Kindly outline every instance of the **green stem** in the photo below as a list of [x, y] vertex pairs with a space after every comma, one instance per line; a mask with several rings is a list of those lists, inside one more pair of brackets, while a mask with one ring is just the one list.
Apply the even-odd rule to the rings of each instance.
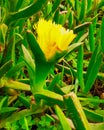
[[45, 82], [46, 84], [46, 79], [51, 68], [53, 64], [50, 64], [46, 62], [41, 61], [43, 62], [40, 61], [39, 63], [37, 60], [36, 64], [36, 68], [35, 79], [33, 82], [33, 86], [32, 84], [33, 88], [33, 90], [34, 92], [43, 90], [44, 88]]

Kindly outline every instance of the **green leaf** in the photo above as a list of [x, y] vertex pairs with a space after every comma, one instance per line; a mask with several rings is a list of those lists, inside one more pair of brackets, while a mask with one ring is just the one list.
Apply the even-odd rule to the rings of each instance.
[[25, 116], [24, 118], [25, 128], [27, 130], [29, 130], [29, 125], [27, 120]]
[[92, 1], [91, 0], [87, 0], [87, 12], [91, 9], [92, 5]]
[[5, 114], [9, 112], [12, 112], [18, 110], [18, 108], [14, 107], [2, 107], [1, 111], [0, 109], [0, 114], [6, 113]]
[[86, 22], [84, 23], [79, 25], [74, 28], [74, 33], [76, 33], [81, 32], [81, 31], [86, 29], [88, 27], [90, 27], [88, 26], [92, 23], [90, 22]]
[[59, 16], [59, 9], [57, 9], [54, 15], [53, 22], [54, 20], [56, 24], [58, 24]]
[[104, 123], [90, 123], [90, 129], [93, 130], [104, 130]]
[[84, 20], [85, 14], [86, 14], [87, 6], [87, 0], [82, 0], [81, 5], [80, 13], [79, 18], [80, 21]]
[[5, 44], [6, 36], [7, 31], [8, 27], [3, 23], [1, 24], [0, 22], [0, 44]]
[[11, 31], [12, 35], [12, 41], [8, 44], [7, 45], [4, 51], [4, 52], [1, 63], [3, 64], [8, 61], [11, 60], [13, 61], [13, 66], [15, 63], [15, 48], [16, 38], [15, 33], [15, 29], [14, 29]]
[[8, 2], [9, 8], [9, 12], [15, 12], [16, 11], [16, 7], [18, 0], [9, 0]]
[[90, 61], [89, 64], [85, 79], [85, 87], [84, 92], [87, 93], [91, 88], [97, 76], [99, 69], [99, 68], [101, 64], [102, 57], [101, 53], [98, 53], [99, 51], [98, 45], [95, 49]]
[[[72, 44], [68, 47], [67, 53], [69, 53], [76, 49], [78, 47], [82, 45], [83, 43], [84, 42], [80, 42]], [[67, 55], [67, 54], [66, 53], [66, 55]]]
[[59, 17], [58, 22], [58, 24], [64, 25], [66, 21], [65, 16], [65, 14], [61, 14]]
[[53, 14], [59, 6], [59, 5], [61, 1], [62, 0], [55, 0], [53, 4], [52, 10]]
[[35, 63], [36, 67], [35, 70], [35, 74], [33, 76], [34, 78], [32, 82], [33, 91], [37, 91], [43, 89], [44, 84], [45, 86], [45, 81], [48, 74], [50, 70], [53, 65], [53, 63], [49, 62], [47, 62], [45, 57], [38, 43], [37, 42], [35, 37], [33, 33], [29, 31], [27, 33], [27, 39], [30, 46], [31, 50], [32, 51], [35, 58]]
[[63, 95], [66, 93], [61, 89], [59, 85], [57, 85], [55, 86], [53, 91], [58, 94]]
[[[92, 22], [93, 26], [93, 31], [96, 32], [96, 27], [98, 18], [96, 17], [94, 17]], [[96, 16], [97, 15], [97, 11], [93, 13], [95, 14], [94, 15]]]
[[2, 109], [2, 108], [6, 106], [7, 106], [8, 98], [8, 96], [5, 96], [5, 98], [4, 96], [2, 100], [0, 100], [0, 113]]
[[64, 67], [64, 72], [68, 74], [73, 74], [73, 76], [77, 77], [77, 71], [75, 70], [70, 66], [70, 68], [59, 64], [56, 64], [56, 66], [59, 70], [63, 71], [62, 70]]
[[[19, 90], [30, 91], [30, 86], [26, 84], [16, 81], [10, 80], [5, 80], [4, 85], [5, 87]], [[3, 82], [3, 81], [2, 80], [2, 82]]]
[[41, 49], [38, 43], [37, 42], [35, 35], [29, 30], [27, 32], [27, 40], [30, 46], [31, 50], [33, 53], [35, 57], [35, 60], [39, 61], [43, 60], [41, 61], [46, 61], [44, 54]]
[[79, 49], [77, 61], [77, 71], [78, 79], [80, 86], [83, 91], [84, 88], [84, 84], [83, 71], [83, 54], [84, 56], [83, 51], [83, 46], [80, 46]]
[[90, 51], [92, 51], [93, 52], [95, 48], [94, 41], [95, 43], [94, 38], [94, 33], [93, 26], [94, 25], [90, 24], [89, 29], [89, 39]]
[[79, 100], [87, 102], [87, 101], [90, 102], [98, 104], [102, 103], [100, 104], [104, 104], [104, 100], [102, 99], [96, 99], [92, 97], [93, 98], [89, 97], [91, 98], [85, 98], [79, 97]]
[[34, 72], [35, 72], [35, 66], [34, 61], [29, 52], [25, 47], [26, 46], [22, 45], [23, 55], [24, 53], [24, 59], [26, 62], [29, 68]]
[[87, 71], [85, 78], [85, 85], [86, 83], [88, 78], [92, 67], [96, 61], [97, 55], [99, 50], [99, 46], [97, 45], [92, 55], [88, 66]]
[[5, 64], [0, 67], [0, 78], [1, 78], [8, 72], [11, 67], [13, 63], [13, 61], [11, 60], [5, 63]]
[[103, 53], [104, 53], [104, 17], [102, 18], [101, 31], [101, 45]]
[[30, 108], [30, 104], [28, 100], [25, 98], [27, 97], [19, 96], [18, 97], [21, 103], [23, 103], [23, 105], [27, 107], [29, 109]]
[[73, 20], [73, 11], [70, 11], [70, 12], [68, 20], [68, 25], [71, 30], [72, 27], [74, 18]]
[[31, 16], [41, 10], [42, 6], [44, 5], [47, 0], [37, 0], [37, 1], [30, 5], [25, 8], [21, 9], [20, 11], [8, 14], [7, 18], [5, 19], [5, 23], [8, 25], [12, 22], [22, 18], [26, 18]]
[[23, 62], [18, 63], [14, 66], [6, 73], [5, 77], [10, 78], [11, 78], [16, 75], [16, 73], [20, 71], [25, 65], [26, 64], [22, 61]]
[[61, 76], [62, 75], [58, 74], [56, 75], [55, 76], [53, 80], [52, 80], [48, 87], [48, 90], [53, 91], [54, 89], [54, 87], [58, 82], [61, 78]]
[[79, 15], [78, 9], [79, 11], [79, 0], [75, 0], [75, 11], [78, 12]]
[[98, 9], [102, 8], [104, 5], [104, 1], [102, 0], [101, 0], [97, 6]]
[[104, 116], [93, 111], [86, 108], [84, 108], [84, 111], [88, 120], [91, 122], [97, 122], [95, 123], [102, 122], [104, 121]]
[[59, 94], [57, 94], [48, 90], [42, 90], [44, 91], [35, 92], [34, 95], [37, 101], [41, 100], [39, 99], [44, 99], [48, 105], [52, 105], [50, 106], [57, 104], [60, 106], [63, 106], [63, 97]]
[[53, 6], [52, 2], [50, 2], [47, 4], [46, 12], [47, 16], [52, 10], [52, 6]]
[[77, 130], [90, 130], [89, 125], [83, 110], [81, 105], [76, 95], [72, 92], [66, 95], [64, 95], [64, 101], [66, 105], [67, 109], [69, 113], [69, 115], [73, 122], [76, 129]]
[[[49, 15], [46, 17], [46, 19], [50, 19], [54, 13], [56, 13], [55, 15], [57, 15], [55, 16], [55, 19], [57, 19], [58, 20], [59, 16], [58, 14], [59, 14], [59, 11], [57, 11], [60, 4], [61, 0], [54, 0], [53, 4], [52, 4], [53, 6], [52, 6], [52, 11], [49, 13]], [[58, 16], [58, 17], [57, 16]], [[55, 20], [56, 21], [56, 20]]]
[[5, 119], [2, 120], [2, 122], [0, 122], [0, 128], [3, 128], [6, 124], [7, 122], [11, 123], [15, 121], [19, 120], [24, 117], [34, 114], [40, 113], [44, 111], [44, 107], [43, 110], [40, 106], [40, 109], [38, 105], [38, 108], [35, 108], [34, 111], [25, 109], [18, 112], [14, 113]]
[[18, 1], [16, 5], [16, 9], [14, 10], [18, 11], [23, 3], [23, 1], [19, 0]]
[[72, 0], [67, 0], [67, 4], [68, 4], [72, 7], [73, 7], [73, 3]]
[[68, 121], [60, 107], [57, 105], [55, 105], [55, 110], [58, 117], [62, 126], [63, 130], [71, 130], [71, 128]]

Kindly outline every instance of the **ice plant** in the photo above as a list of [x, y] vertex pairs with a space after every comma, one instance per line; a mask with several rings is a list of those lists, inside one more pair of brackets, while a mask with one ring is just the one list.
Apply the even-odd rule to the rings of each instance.
[[[46, 78], [49, 72], [52, 67], [57, 61], [60, 58], [66, 53], [68, 46], [72, 41], [75, 37], [76, 36], [73, 32], [71, 29], [71, 31], [67, 30], [61, 25], [53, 23], [51, 20], [47, 21], [43, 19], [40, 19], [35, 25], [34, 23], [34, 28], [37, 35], [37, 38], [29, 29], [27, 32], [27, 39], [31, 49], [34, 55], [35, 59], [35, 69], [34, 68], [31, 70], [36, 70], [34, 71], [32, 78], [32, 84], [31, 86], [33, 93], [38, 91], [44, 90], [44, 86], [45, 84]], [[29, 63], [30, 65], [30, 62]]]
[[68, 30], [67, 30], [61, 25], [53, 23], [52, 22], [51, 20], [47, 21], [43, 19], [40, 19], [37, 24], [34, 25], [34, 29], [36, 30], [37, 36], [37, 41], [46, 58], [47, 61], [51, 59], [58, 53], [60, 53], [66, 50], [67, 50], [68, 46], [72, 41], [75, 37], [76, 36], [71, 29], [70, 31]]

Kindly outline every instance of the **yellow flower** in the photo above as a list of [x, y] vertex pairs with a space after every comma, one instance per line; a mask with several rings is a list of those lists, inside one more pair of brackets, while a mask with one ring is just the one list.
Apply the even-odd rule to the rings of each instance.
[[40, 19], [37, 24], [34, 25], [34, 29], [36, 29], [37, 35], [37, 40], [39, 45], [45, 56], [47, 60], [49, 60], [54, 57], [57, 52], [60, 53], [66, 50], [67, 50], [68, 46], [72, 41], [75, 37], [77, 35], [73, 34], [73, 33], [72, 29], [71, 31], [65, 29], [65, 28], [58, 24], [52, 23], [52, 21], [51, 20], [47, 21], [43, 19]]

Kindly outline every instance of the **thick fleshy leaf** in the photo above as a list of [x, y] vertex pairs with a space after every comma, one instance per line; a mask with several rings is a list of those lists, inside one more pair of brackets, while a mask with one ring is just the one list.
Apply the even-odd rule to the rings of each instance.
[[[19, 90], [30, 91], [30, 86], [24, 83], [18, 82], [19, 81], [7, 80], [4, 79], [4, 84], [3, 84], [5, 87]], [[3, 80], [2, 81], [3, 83]]]
[[12, 112], [18, 110], [18, 108], [14, 107], [2, 107], [1, 111], [0, 109], [0, 114], [4, 114], [5, 112], [5, 114], [9, 112]]
[[42, 7], [47, 0], [38, 0], [35, 2], [34, 0], [33, 4], [29, 5], [28, 7], [24, 8], [21, 10], [17, 12], [8, 14], [8, 15], [5, 20], [5, 22], [7, 25], [14, 21], [18, 20], [19, 19], [29, 17], [41, 10]]
[[34, 77], [33, 81], [34, 79], [32, 86], [34, 86], [33, 89], [35, 91], [42, 89], [43, 89], [43, 87], [45, 83], [46, 78], [49, 72], [51, 67], [52, 67], [53, 63], [51, 63], [47, 62], [45, 57], [39, 45], [36, 40], [35, 36], [34, 35], [31, 31], [28, 31], [27, 34], [27, 39], [31, 49], [35, 58], [35, 65], [36, 65]]
[[1, 111], [3, 107], [7, 107], [8, 101], [8, 96], [7, 96], [3, 98], [2, 99], [0, 102], [0, 111]]
[[67, 109], [69, 113], [70, 117], [72, 120], [74, 124], [76, 129], [79, 130], [90, 130], [88, 122], [83, 110], [81, 105], [76, 95], [72, 92], [67, 95], [64, 95], [64, 101], [66, 105]]
[[43, 60], [41, 61], [46, 61], [45, 57], [38, 43], [37, 42], [36, 38], [33, 33], [29, 30], [27, 32], [27, 39], [30, 46], [32, 52], [33, 52], [36, 62], [40, 61]]
[[85, 27], [90, 27], [88, 26], [92, 23], [90, 22], [86, 22], [84, 23], [79, 25], [74, 28], [74, 32], [77, 33], [85, 29], [87, 28]]
[[90, 129], [93, 130], [104, 130], [104, 123], [90, 123]]
[[5, 119], [2, 120], [2, 122], [0, 122], [0, 128], [3, 128], [6, 124], [8, 122], [12, 123], [13, 122], [19, 120], [23, 117], [25, 117], [33, 114], [37, 114], [43, 112], [45, 108], [42, 108], [38, 106], [38, 108], [35, 108], [34, 111], [25, 109], [18, 112], [14, 113]]
[[94, 37], [94, 31], [92, 23], [89, 27], [89, 39], [90, 51], [92, 51], [93, 52], [95, 48], [94, 42], [95, 44]]
[[24, 59], [30, 69], [35, 72], [35, 65], [34, 61], [29, 52], [25, 47], [26, 46], [22, 45], [23, 55], [24, 53]]
[[5, 44], [6, 36], [7, 31], [8, 27], [3, 23], [2, 25], [0, 22], [0, 44]]
[[25, 64], [23, 60], [22, 62], [18, 63], [9, 70], [8, 71], [5, 76], [5, 77], [10, 78], [14, 77], [25, 65]]
[[87, 0], [82, 0], [81, 5], [80, 13], [79, 17], [79, 21], [80, 19], [82, 21], [84, 18], [86, 13], [87, 7]]
[[82, 90], [84, 89], [84, 84], [83, 71], [83, 58], [84, 54], [82, 53], [84, 53], [83, 48], [83, 46], [81, 46], [80, 45], [78, 54], [78, 58], [77, 61], [78, 59], [77, 64], [77, 74], [79, 83]]
[[11, 60], [5, 63], [5, 64], [0, 67], [0, 78], [1, 78], [8, 72], [11, 67], [11, 66], [13, 63], [13, 61]]
[[29, 109], [30, 108], [30, 104], [26, 97], [24, 97], [20, 95], [21, 96], [18, 96], [20, 102]]
[[56, 12], [55, 11], [58, 7], [61, 1], [62, 0], [55, 0], [52, 8], [52, 12]]
[[71, 130], [70, 124], [69, 123], [66, 117], [61, 109], [58, 105], [55, 105], [55, 110], [58, 117], [62, 126], [63, 130]]
[[59, 94], [57, 94], [48, 90], [42, 90], [44, 91], [35, 92], [34, 95], [37, 101], [41, 100], [39, 99], [44, 99], [45, 101], [48, 105], [52, 105], [52, 106], [56, 104], [60, 105], [58, 106], [63, 106], [63, 97]]
[[104, 121], [104, 116], [93, 111], [86, 108], [84, 108], [84, 111], [88, 120], [91, 122], [97, 122], [95, 123], [102, 122]]
[[98, 52], [100, 51], [98, 46], [97, 46], [94, 51], [88, 66], [88, 68], [85, 78], [85, 87], [84, 92], [87, 93], [91, 88], [97, 76], [101, 63], [102, 57], [101, 53]]
[[102, 18], [101, 31], [101, 45], [103, 53], [104, 53], [104, 17]]

